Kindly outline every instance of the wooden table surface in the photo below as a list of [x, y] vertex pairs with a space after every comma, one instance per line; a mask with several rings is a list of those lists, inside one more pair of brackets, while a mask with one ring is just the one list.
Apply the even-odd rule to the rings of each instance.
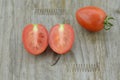
[[[0, 80], [120, 80], [120, 0], [0, 0]], [[51, 27], [57, 23], [68, 23], [72, 25], [74, 29], [75, 33], [75, 40], [74, 45], [71, 51], [64, 55], [61, 55], [61, 57], [57, 64], [53, 66], [51, 66], [57, 59], [59, 56], [55, 54], [54, 53], [49, 47], [47, 49], [42, 55], [36, 56], [27, 53], [27, 52], [24, 48], [21, 39], [22, 31], [25, 25], [29, 24], [30, 23], [40, 23], [46, 26], [47, 30], [49, 31]], [[110, 16], [112, 16], [116, 19], [113, 21], [114, 25], [111, 30], [107, 31], [103, 30], [99, 32], [95, 33], [91, 33], [87, 31], [80, 27], [75, 18], [75, 13], [77, 9], [89, 5], [97, 6], [103, 9]]]

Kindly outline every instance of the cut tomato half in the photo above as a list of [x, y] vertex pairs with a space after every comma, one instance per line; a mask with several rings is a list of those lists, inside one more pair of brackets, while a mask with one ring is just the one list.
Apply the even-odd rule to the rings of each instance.
[[39, 24], [30, 24], [26, 26], [23, 31], [22, 35], [22, 39], [25, 49], [30, 53], [35, 55], [42, 54], [40, 53], [44, 52], [48, 45], [48, 33], [46, 29], [43, 25]]
[[54, 26], [53, 26], [50, 32], [49, 37], [49, 44], [50, 46], [53, 50], [54, 51], [59, 54], [64, 54], [68, 52], [72, 47], [74, 40], [74, 31], [71, 25], [67, 24], [58, 24]]

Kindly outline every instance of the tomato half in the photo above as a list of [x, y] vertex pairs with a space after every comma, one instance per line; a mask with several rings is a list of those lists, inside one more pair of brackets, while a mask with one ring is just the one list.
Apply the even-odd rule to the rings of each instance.
[[104, 27], [104, 21], [106, 18], [107, 17], [105, 12], [101, 9], [97, 7], [91, 6], [86, 6], [88, 7], [84, 7], [77, 10], [76, 14], [76, 18], [78, 22], [81, 26], [89, 31], [96, 32], [102, 30]]
[[25, 49], [30, 53], [36, 55], [41, 54], [43, 52], [45, 52], [43, 51], [47, 48], [48, 44], [48, 33], [46, 29], [43, 25], [39, 24], [30, 24], [26, 26], [23, 31], [22, 35], [22, 39]]
[[74, 31], [71, 25], [67, 24], [56, 24], [55, 27], [54, 25], [50, 31], [49, 38], [49, 44], [50, 46], [53, 50], [54, 51], [59, 54], [64, 54], [68, 52], [72, 47], [74, 40]]

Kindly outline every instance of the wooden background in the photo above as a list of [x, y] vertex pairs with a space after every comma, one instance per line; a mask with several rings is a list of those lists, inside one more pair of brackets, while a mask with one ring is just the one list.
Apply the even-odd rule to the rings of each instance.
[[[0, 80], [120, 80], [120, 0], [0, 0]], [[41, 23], [47, 27], [48, 31], [49, 31], [51, 27], [57, 23], [70, 23], [73, 27], [75, 31], [75, 40], [74, 45], [72, 49], [68, 54], [62, 55], [60, 59], [56, 65], [52, 66], [51, 66], [57, 58], [58, 56], [54, 54], [54, 52], [48, 47], [44, 54], [38, 56], [34, 56], [27, 53], [23, 46], [21, 41], [21, 37], [22, 31], [25, 25], [29, 24], [30, 23]], [[87, 31], [80, 27], [75, 18], [75, 13], [78, 8], [83, 7], [88, 5], [92, 5], [97, 6], [105, 10], [108, 15], [112, 16], [116, 19], [113, 21], [114, 25], [111, 30], [107, 31], [103, 30], [99, 32], [95, 33], [91, 33]]]

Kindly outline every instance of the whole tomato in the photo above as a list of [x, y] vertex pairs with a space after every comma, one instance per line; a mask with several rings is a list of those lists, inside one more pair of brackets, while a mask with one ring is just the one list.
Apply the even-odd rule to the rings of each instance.
[[92, 32], [96, 32], [102, 30], [103, 28], [107, 30], [108, 30], [112, 27], [110, 26], [114, 26], [108, 21], [111, 19], [113, 19], [113, 17], [108, 17], [106, 13], [104, 12], [105, 11], [97, 7], [93, 6], [87, 6], [82, 8], [81, 8], [76, 11], [76, 18], [78, 22], [81, 26], [87, 30]]

